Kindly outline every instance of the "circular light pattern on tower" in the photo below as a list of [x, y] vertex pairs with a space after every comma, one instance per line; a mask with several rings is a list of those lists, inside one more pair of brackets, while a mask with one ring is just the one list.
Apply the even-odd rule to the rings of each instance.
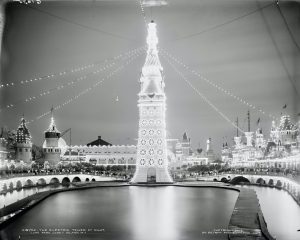
[[150, 145], [153, 145], [154, 144], [154, 140], [152, 139], [150, 139], [149, 142]]
[[163, 164], [163, 160], [161, 159], [159, 159], [158, 162], [159, 165], [162, 165]]
[[153, 165], [154, 164], [154, 160], [152, 159], [149, 160], [149, 165]]
[[146, 140], [143, 139], [141, 142], [142, 145], [145, 145], [146, 144]]
[[150, 121], [149, 119], [149, 124], [152, 125], [154, 124], [154, 120], [152, 118]]
[[160, 135], [161, 134], [161, 130], [157, 130], [157, 134]]
[[151, 129], [149, 132], [150, 135], [153, 135], [154, 134], [154, 130]]
[[141, 131], [142, 135], [146, 135], [147, 131], [145, 130], [143, 130]]
[[150, 149], [149, 152], [150, 155], [153, 155], [154, 154], [154, 150], [152, 149]]
[[143, 119], [145, 120], [142, 120], [142, 125], [147, 125], [147, 120]]
[[161, 120], [157, 120], [156, 123], [157, 125], [161, 125]]
[[143, 148], [140, 152], [141, 155], [145, 155], [146, 154], [146, 150], [144, 149]]
[[158, 155], [162, 155], [163, 154], [163, 150], [161, 149], [160, 149], [157, 151]]
[[145, 159], [141, 159], [140, 162], [141, 165], [145, 165]]
[[160, 139], [158, 139], [157, 142], [158, 145], [161, 145], [162, 144], [162, 140]]

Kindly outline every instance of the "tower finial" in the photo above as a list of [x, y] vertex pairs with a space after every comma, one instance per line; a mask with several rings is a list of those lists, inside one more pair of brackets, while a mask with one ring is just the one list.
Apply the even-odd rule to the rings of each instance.
[[53, 118], [53, 113], [54, 109], [52, 104], [51, 111], [51, 118]]

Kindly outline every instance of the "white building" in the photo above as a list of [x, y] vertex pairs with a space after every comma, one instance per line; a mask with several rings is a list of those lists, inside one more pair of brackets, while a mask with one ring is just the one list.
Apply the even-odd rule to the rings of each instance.
[[[274, 167], [279, 168], [285, 168], [300, 169], [300, 139], [299, 128], [291, 122], [289, 115], [282, 115], [278, 125], [273, 121], [271, 126], [270, 137], [268, 141], [265, 139], [261, 128], [258, 128], [254, 135], [252, 132], [245, 132], [246, 144], [242, 142], [242, 137], [234, 137], [235, 144], [232, 149], [223, 147], [222, 154], [222, 158], [226, 160], [232, 167], [249, 167], [253, 168], [257, 167], [264, 168]], [[230, 159], [230, 155], [233, 157]]]

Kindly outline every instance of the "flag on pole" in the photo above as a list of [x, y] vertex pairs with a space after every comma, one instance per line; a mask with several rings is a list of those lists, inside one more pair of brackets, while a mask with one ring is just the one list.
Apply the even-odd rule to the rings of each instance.
[[260, 118], [258, 118], [257, 122], [257, 126], [260, 122]]
[[283, 109], [286, 109], [287, 108], [287, 104], [286, 103], [283, 107]]

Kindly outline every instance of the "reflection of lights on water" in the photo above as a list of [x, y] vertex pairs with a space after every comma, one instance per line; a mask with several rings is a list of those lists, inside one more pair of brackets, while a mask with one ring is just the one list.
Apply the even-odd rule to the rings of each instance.
[[[130, 219], [132, 222], [133, 240], [148, 239], [154, 239], [175, 240], [179, 238], [178, 233], [178, 227], [176, 227], [176, 213], [175, 204], [176, 196], [174, 187], [170, 186], [160, 188], [152, 188], [130, 187], [129, 196], [130, 197], [129, 201], [132, 208]], [[158, 221], [148, 221], [152, 219], [158, 219]]]

